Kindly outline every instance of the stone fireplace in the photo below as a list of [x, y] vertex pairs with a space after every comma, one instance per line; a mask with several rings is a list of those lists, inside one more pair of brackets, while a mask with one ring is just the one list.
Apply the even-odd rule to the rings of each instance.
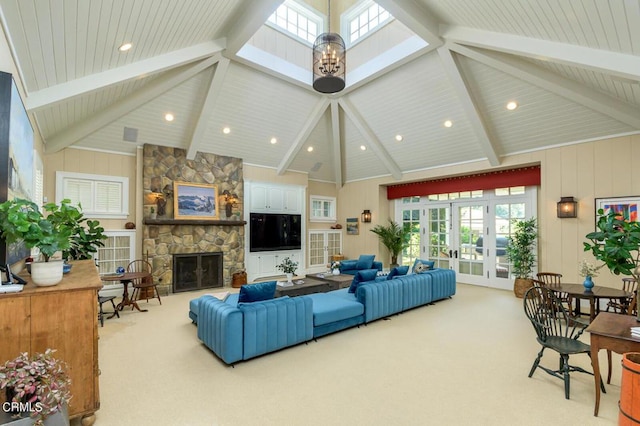
[[173, 292], [193, 291], [206, 288], [223, 287], [224, 283], [223, 278], [223, 256], [222, 252], [212, 253], [203, 252], [205, 253], [179, 254], [173, 254]]
[[[152, 263], [154, 279], [162, 293], [212, 287], [230, 287], [232, 274], [245, 268], [244, 249], [245, 227], [246, 223], [243, 219], [244, 186], [241, 159], [198, 152], [193, 160], [188, 160], [184, 149], [145, 144], [143, 151], [144, 224], [143, 231], [143, 255]], [[217, 189], [220, 216], [215, 220], [178, 220], [174, 218], [172, 193], [162, 190], [173, 187], [173, 182], [187, 182], [214, 185]], [[207, 278], [206, 283], [182, 279], [181, 272], [176, 270], [178, 259], [182, 260], [182, 255], [202, 256], [206, 262], [215, 260], [217, 266], [213, 270], [200, 264], [201, 270], [196, 266], [193, 273]], [[158, 206], [158, 197], [163, 197], [163, 214], [151, 219], [149, 214], [150, 208]], [[224, 194], [234, 194], [232, 204]], [[215, 278], [207, 276], [214, 273]]]

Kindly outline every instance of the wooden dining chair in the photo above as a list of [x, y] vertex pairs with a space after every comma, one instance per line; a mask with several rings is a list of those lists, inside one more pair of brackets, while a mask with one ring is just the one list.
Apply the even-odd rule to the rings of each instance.
[[132, 281], [133, 291], [131, 299], [135, 301], [144, 299], [148, 302], [150, 298], [157, 298], [161, 306], [162, 302], [157, 288], [157, 284], [154, 282], [152, 274], [152, 266], [147, 260], [133, 260], [127, 267], [127, 272], [148, 272], [149, 276], [142, 278], [136, 279]]
[[632, 277], [623, 277], [622, 280], [622, 290], [626, 292], [633, 293], [634, 297], [627, 299], [611, 299], [607, 304], [606, 312], [608, 312], [612, 309], [616, 313], [628, 313], [634, 311], [630, 304], [637, 295], [638, 282]]
[[[556, 286], [561, 283], [562, 274], [558, 273], [550, 272], [538, 272], [537, 275], [537, 279], [543, 282], [547, 287], [551, 287]], [[572, 312], [572, 300], [567, 293], [562, 293], [558, 292], [557, 295], [560, 300], [565, 306], [568, 312]]]

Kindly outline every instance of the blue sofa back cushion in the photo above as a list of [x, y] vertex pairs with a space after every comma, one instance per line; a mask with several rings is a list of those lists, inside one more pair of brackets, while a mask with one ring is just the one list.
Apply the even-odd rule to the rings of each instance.
[[256, 284], [244, 285], [241, 286], [239, 294], [238, 303], [242, 303], [253, 302], [272, 299], [274, 298], [276, 287], [276, 281], [270, 281]]
[[342, 260], [344, 261], [340, 261], [340, 269], [343, 270], [351, 270], [356, 269], [358, 260]]
[[415, 259], [414, 263], [411, 269], [411, 273], [417, 273], [415, 270], [417, 265], [420, 263], [427, 266], [429, 270], [433, 270], [435, 266], [435, 261], [431, 261], [419, 259]]
[[373, 262], [375, 258], [375, 255], [360, 255], [356, 265], [356, 269], [361, 270], [363, 270], [372, 269], [373, 265]]
[[376, 269], [369, 269], [365, 270], [361, 270], [356, 273], [349, 288], [348, 293], [355, 293], [358, 286], [361, 282], [374, 281], [376, 278], [378, 270]]
[[409, 270], [409, 266], [407, 265], [405, 266], [400, 266], [392, 268], [388, 275], [387, 276], [387, 280], [391, 280], [392, 279], [396, 276], [406, 275], [407, 274]]

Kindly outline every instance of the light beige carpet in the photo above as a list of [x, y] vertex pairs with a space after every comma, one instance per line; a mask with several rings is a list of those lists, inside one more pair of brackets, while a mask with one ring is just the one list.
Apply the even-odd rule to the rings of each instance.
[[[356, 328], [351, 329], [229, 367], [197, 340], [196, 328], [187, 317], [189, 300], [207, 292], [185, 293], [164, 297], [162, 307], [157, 301], [141, 302], [148, 312], [124, 311], [119, 318], [107, 320], [100, 332], [99, 344], [101, 409], [97, 413], [97, 425], [456, 425], [611, 425], [617, 423], [620, 376], [620, 355], [613, 354], [614, 376], [601, 400], [599, 417], [594, 417], [594, 381], [591, 375], [572, 373], [571, 400], [565, 400], [562, 381], [538, 370], [531, 379], [526, 376], [539, 349], [533, 329], [523, 313], [522, 301], [509, 292], [459, 284], [455, 297]], [[558, 363], [558, 356], [550, 350], [543, 358], [543, 365], [555, 368]], [[588, 356], [571, 357], [573, 363], [591, 369]], [[600, 363], [606, 369], [606, 354], [601, 350]]]

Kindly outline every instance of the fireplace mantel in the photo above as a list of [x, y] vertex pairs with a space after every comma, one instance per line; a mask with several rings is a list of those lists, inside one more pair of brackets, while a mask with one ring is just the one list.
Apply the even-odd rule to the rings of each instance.
[[182, 219], [144, 219], [143, 223], [146, 225], [185, 225], [208, 226], [242, 226], [246, 225], [247, 221], [223, 220], [206, 220], [190, 219], [186, 220]]

